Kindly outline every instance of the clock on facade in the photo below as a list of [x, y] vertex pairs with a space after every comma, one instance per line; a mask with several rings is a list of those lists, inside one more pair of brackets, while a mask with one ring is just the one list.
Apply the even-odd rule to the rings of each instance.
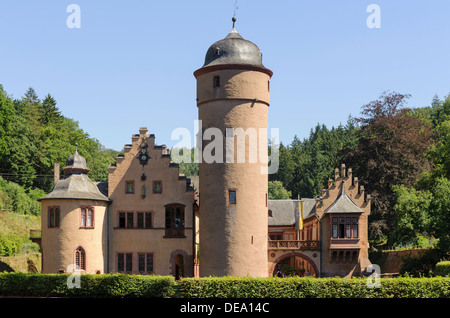
[[148, 146], [145, 139], [144, 138], [140, 146], [140, 152], [138, 156], [138, 158], [140, 161], [141, 165], [146, 165], [150, 157], [148, 154]]

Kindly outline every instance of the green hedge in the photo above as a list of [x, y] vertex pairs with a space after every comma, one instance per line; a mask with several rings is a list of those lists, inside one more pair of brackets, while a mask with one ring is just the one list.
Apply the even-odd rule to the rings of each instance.
[[122, 274], [80, 275], [80, 288], [74, 288], [70, 289], [67, 285], [68, 274], [35, 274], [13, 273], [0, 273], [0, 296], [51, 297], [128, 298], [225, 298], [450, 298], [450, 277], [438, 277], [416, 278], [407, 277], [389, 278], [381, 278], [381, 288], [368, 288], [366, 278], [321, 278], [303, 277], [279, 278], [275, 277], [265, 278], [212, 277], [206, 278], [185, 278], [178, 282], [171, 276], [126, 275]]
[[437, 263], [435, 269], [433, 270], [433, 274], [437, 276], [450, 276], [450, 261], [442, 261]]
[[0, 296], [52, 297], [75, 297], [106, 298], [141, 297], [150, 298], [154, 297], [165, 298], [173, 297], [174, 293], [173, 288], [175, 281], [172, 276], [127, 275], [121, 274], [88, 275], [88, 274], [79, 276], [80, 280], [80, 288], [69, 288], [67, 282], [70, 277], [73, 283], [76, 283], [75, 277], [68, 274], [36, 274], [14, 273], [0, 273]]
[[407, 277], [391, 278], [381, 278], [381, 288], [368, 288], [366, 279], [362, 278], [345, 279], [341, 278], [301, 278], [297, 277], [287, 278], [248, 278], [225, 277], [221, 278], [186, 278], [180, 281], [179, 286], [180, 297], [187, 298], [450, 298], [450, 278], [435, 277], [431, 278], [411, 278]]

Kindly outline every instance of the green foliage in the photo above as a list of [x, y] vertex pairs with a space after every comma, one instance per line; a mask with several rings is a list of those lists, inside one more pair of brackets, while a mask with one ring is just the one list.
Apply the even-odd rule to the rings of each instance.
[[302, 141], [296, 136], [291, 144], [287, 146], [279, 144], [279, 168], [276, 174], [269, 175], [269, 181], [281, 181], [285, 189], [295, 198], [299, 195], [302, 197], [313, 197], [320, 193], [323, 188], [326, 187], [328, 179], [332, 176], [335, 168], [340, 166], [345, 155], [350, 149], [354, 149], [357, 144], [357, 132], [359, 128], [355, 126], [354, 120], [350, 117], [346, 125], [340, 125], [336, 128], [329, 129], [324, 125], [317, 125], [310, 133], [309, 137]]
[[429, 249], [423, 253], [420, 257], [416, 258], [406, 257], [403, 260], [403, 264], [400, 270], [400, 274], [406, 274], [417, 277], [430, 276], [435, 265], [443, 256], [442, 251], [438, 249]]
[[324, 278], [298, 277], [280, 278], [274, 277], [266, 278], [211, 277], [207, 278], [184, 278], [179, 283], [180, 297], [185, 298], [418, 298], [450, 298], [450, 278], [415, 278], [405, 277], [380, 279], [381, 288], [368, 288], [366, 278], [354, 278], [350, 279], [340, 278]]
[[20, 214], [40, 215], [40, 204], [37, 200], [37, 198], [42, 197], [44, 193], [42, 190], [36, 189], [31, 190], [27, 193], [24, 188], [17, 184], [13, 182], [9, 182], [5, 180], [0, 176], [0, 211], [17, 213]]
[[28, 242], [28, 238], [26, 237], [16, 236], [12, 236], [0, 235], [0, 256], [11, 256], [19, 252], [21, 249], [24, 243]]
[[102, 298], [150, 298], [154, 297], [163, 298], [168, 298], [174, 295], [173, 288], [176, 280], [171, 276], [126, 275], [123, 274], [80, 275], [80, 288], [69, 288], [67, 284], [68, 279], [75, 283], [74, 277], [67, 274], [35, 274], [13, 273], [0, 273], [0, 296], [24, 296], [47, 297], [79, 297]]
[[408, 188], [403, 185], [393, 186], [393, 190], [397, 197], [397, 201], [394, 207], [397, 219], [397, 226], [394, 230], [390, 240], [389, 245], [396, 244], [405, 244], [409, 242], [417, 242], [421, 235], [427, 235], [432, 217], [429, 212], [430, 206], [433, 196], [429, 191], [422, 191], [412, 188]]
[[297, 277], [281, 278], [273, 277], [267, 278], [233, 277], [185, 278], [176, 283], [172, 276], [156, 276], [113, 274], [93, 275], [80, 275], [80, 288], [68, 288], [67, 283], [68, 279], [75, 283], [74, 275], [62, 274], [35, 274], [13, 273], [0, 273], [0, 296], [51, 297], [130, 298], [148, 298], [152, 297], [165, 298], [177, 297], [186, 298], [450, 298], [450, 277], [414, 278], [409, 277], [389, 278], [380, 278], [381, 288], [371, 288], [367, 286], [367, 278], [327, 278]]
[[291, 197], [291, 192], [285, 189], [282, 184], [281, 181], [269, 181], [268, 184], [268, 198], [271, 200], [289, 200]]
[[26, 189], [38, 188], [50, 193], [53, 187], [53, 165], [57, 162], [61, 163], [61, 170], [69, 156], [73, 155], [77, 143], [79, 153], [84, 156], [91, 171], [89, 175], [93, 181], [107, 181], [108, 171], [108, 166], [115, 161], [117, 151], [106, 149], [96, 139], [92, 138], [80, 128], [77, 122], [61, 115], [55, 99], [49, 94], [41, 101], [33, 89], [29, 88], [22, 99], [14, 99], [6, 94], [0, 84], [0, 174], [17, 183]]
[[450, 261], [442, 261], [437, 263], [434, 270], [433, 271], [433, 275], [438, 276], [450, 276]]
[[198, 164], [199, 160], [196, 157], [195, 147], [190, 149], [186, 148], [172, 148], [170, 152], [172, 161], [179, 164], [179, 173], [184, 175], [188, 177], [191, 176], [198, 176], [199, 168]]

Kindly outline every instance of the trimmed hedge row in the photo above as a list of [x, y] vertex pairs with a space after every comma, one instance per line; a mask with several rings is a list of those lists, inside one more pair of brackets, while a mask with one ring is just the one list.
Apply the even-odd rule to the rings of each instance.
[[317, 278], [305, 277], [279, 278], [275, 277], [265, 278], [249, 278], [223, 277], [221, 278], [186, 278], [180, 281], [179, 285], [180, 291], [180, 297], [187, 298], [303, 298], [450, 298], [450, 278], [439, 277], [427, 278], [414, 278], [404, 277], [380, 279], [381, 288], [368, 288], [366, 278], [354, 278], [350, 279], [336, 278]]
[[13, 273], [0, 273], [0, 296], [51, 297], [128, 298], [173, 298], [177, 297], [184, 298], [450, 298], [450, 277], [412, 278], [407, 277], [389, 278], [381, 278], [381, 288], [368, 288], [366, 279], [362, 278], [345, 279], [341, 278], [328, 278], [296, 277], [284, 278], [272, 277], [268, 278], [232, 277], [186, 278], [176, 283], [172, 276], [156, 276], [113, 274], [95, 275], [80, 275], [80, 288], [69, 288], [67, 282], [71, 275], [65, 274], [35, 274]]
[[42, 297], [78, 297], [101, 298], [121, 298], [126, 297], [133, 298], [137, 297], [142, 298], [168, 298], [174, 295], [173, 287], [175, 283], [175, 279], [171, 276], [126, 275], [122, 274], [117, 274], [91, 275], [87, 274], [78, 276], [79, 278], [80, 288], [69, 288], [67, 283], [68, 279], [73, 284], [77, 283], [77, 278], [68, 274], [39, 274], [17, 273], [0, 273], [0, 296]]

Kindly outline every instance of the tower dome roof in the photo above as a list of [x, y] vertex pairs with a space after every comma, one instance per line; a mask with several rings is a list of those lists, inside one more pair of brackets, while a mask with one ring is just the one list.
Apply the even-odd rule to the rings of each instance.
[[233, 28], [229, 34], [225, 38], [214, 43], [210, 46], [206, 54], [203, 67], [217, 65], [227, 65], [232, 64], [249, 65], [261, 67], [264, 67], [262, 61], [262, 55], [260, 50], [257, 45], [250, 41], [246, 40]]
[[273, 73], [269, 69], [265, 68], [262, 62], [262, 54], [258, 46], [252, 42], [245, 39], [237, 32], [234, 26], [235, 18], [233, 18], [233, 27], [230, 33], [223, 39], [215, 42], [208, 49], [205, 58], [203, 66], [193, 73], [196, 76], [211, 70], [229, 68], [245, 69], [256, 70], [264, 72], [271, 76]]
[[87, 167], [85, 158], [76, 151], [73, 155], [68, 158], [66, 165], [63, 170], [65, 174], [65, 177], [56, 183], [52, 192], [41, 198], [38, 200], [55, 199], [81, 199], [86, 200], [109, 201], [107, 197], [101, 193], [97, 185], [88, 177], [87, 173], [90, 171]]
[[87, 167], [85, 158], [79, 154], [76, 149], [76, 151], [73, 155], [69, 157], [66, 163], [66, 167], [63, 168], [64, 173], [79, 172], [83, 173], [87, 173], [90, 171]]

